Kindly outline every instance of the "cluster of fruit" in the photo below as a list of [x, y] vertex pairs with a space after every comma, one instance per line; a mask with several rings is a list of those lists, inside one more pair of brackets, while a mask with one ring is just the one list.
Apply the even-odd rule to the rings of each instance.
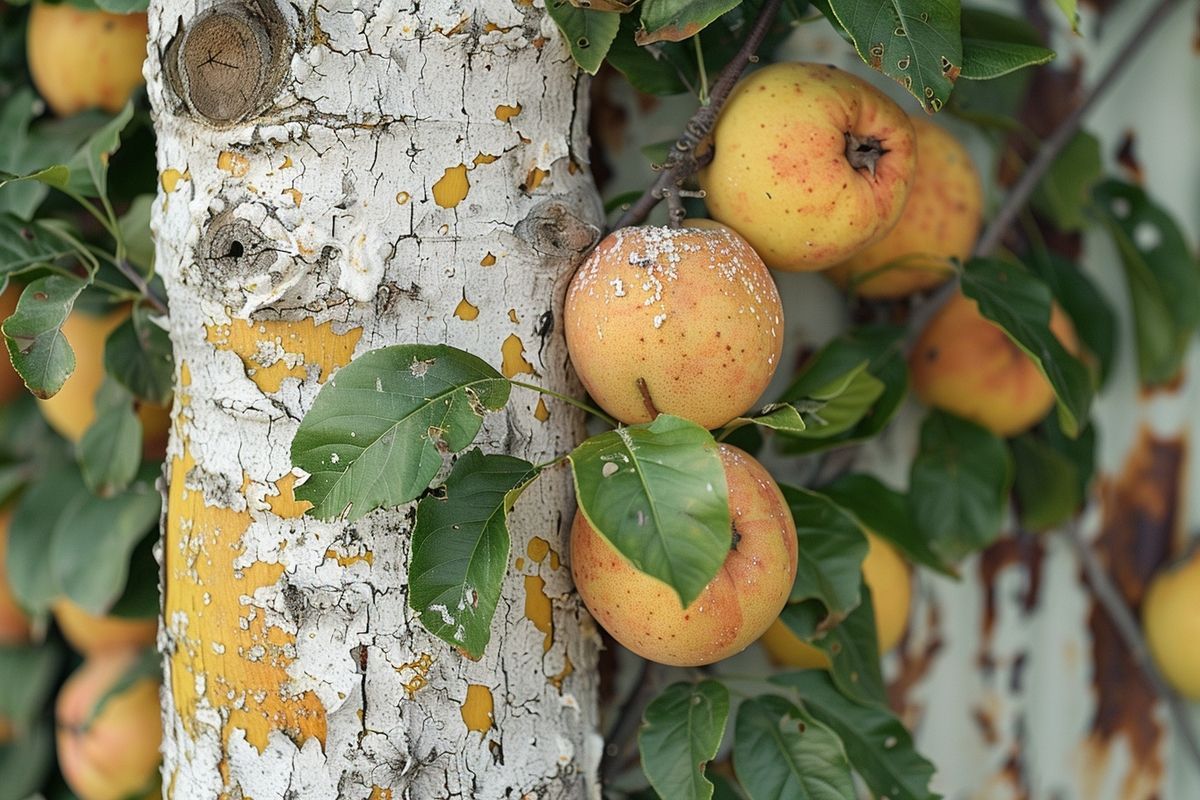
[[[592, 398], [618, 421], [633, 425], [669, 412], [714, 430], [752, 408], [778, 367], [784, 330], [782, 305], [769, 270], [824, 271], [834, 282], [870, 299], [895, 299], [935, 287], [969, 256], [979, 233], [983, 200], [981, 182], [966, 150], [947, 132], [926, 120], [912, 119], [871, 84], [831, 66], [784, 62], [760, 69], [740, 81], [722, 110], [712, 136], [712, 160], [699, 174], [711, 220], [685, 220], [681, 228], [645, 227], [619, 229], [603, 240], [574, 276], [566, 297], [566, 338], [574, 367]], [[623, 645], [649, 659], [678, 666], [710, 663], [738, 652], [760, 637], [775, 659], [799, 666], [828, 665], [825, 654], [805, 644], [777, 620], [796, 576], [795, 523], [777, 486], [759, 462], [735, 448], [721, 444], [734, 530], [732, 549], [721, 571], [687, 609], [663, 583], [637, 571], [577, 512], [572, 531], [572, 567], [579, 592], [594, 617]], [[913, 351], [911, 366], [915, 389], [923, 400], [1008, 436], [1030, 427], [1054, 404], [1051, 388], [1034, 364], [963, 295], [957, 294], [935, 315]], [[904, 631], [910, 596], [908, 567], [891, 545], [871, 534], [863, 574], [873, 593], [881, 650], [894, 646]], [[1070, 349], [1075, 337], [1065, 316], [1056, 310], [1052, 328]]]

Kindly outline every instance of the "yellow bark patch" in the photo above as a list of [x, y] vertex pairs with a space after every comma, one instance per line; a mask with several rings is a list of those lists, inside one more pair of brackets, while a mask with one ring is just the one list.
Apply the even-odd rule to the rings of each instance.
[[385, 789], [378, 786], [374, 786], [368, 800], [393, 800], [393, 789]]
[[524, 187], [527, 192], [533, 192], [539, 187], [550, 174], [548, 170], [543, 170], [536, 167], [531, 169], [526, 178]]
[[227, 151], [223, 151], [218, 155], [217, 164], [217, 168], [228, 173], [234, 177], [243, 177], [249, 172], [249, 160], [243, 155]]
[[283, 161], [278, 168], [278, 169], [282, 170], [291, 168], [293, 166], [293, 162], [289, 155], [285, 155]]
[[497, 259], [495, 255], [490, 252], [487, 252], [480, 262], [480, 266], [488, 267], [492, 266], [496, 263]]
[[369, 565], [373, 565], [373, 553], [369, 551], [355, 554], [346, 554], [338, 553], [333, 547], [326, 550], [326, 558], [336, 560], [339, 565], [343, 567], [348, 567], [357, 563], [365, 563]]
[[475, 684], [469, 684], [467, 690], [467, 696], [461, 708], [461, 712], [464, 723], [469, 730], [485, 734], [493, 725], [493, 697], [491, 692], [486, 686]]
[[561, 695], [562, 690], [562, 686], [566, 678], [573, 674], [574, 669], [573, 664], [568, 654], [564, 656], [564, 664], [563, 668], [558, 674], [549, 677], [549, 681]]
[[515, 568], [519, 571], [523, 570], [525, 566], [525, 561], [524, 557], [518, 557], [515, 561]]
[[273, 514], [284, 519], [291, 519], [300, 518], [313, 505], [308, 501], [299, 501], [295, 499], [294, 488], [298, 479], [293, 473], [288, 473], [275, 482], [276, 495], [266, 495], [265, 501]]
[[412, 196], [406, 191], [402, 191], [397, 193], [395, 198], [398, 205], [404, 205], [408, 203]]
[[281, 194], [290, 196], [295, 207], [300, 207], [304, 196], [300, 190], [292, 188], [282, 190]]
[[499, 105], [495, 110], [495, 115], [497, 119], [503, 122], [507, 122], [519, 115], [522, 110], [522, 106], [518, 103], [514, 105]]
[[473, 159], [473, 165], [476, 166], [493, 163], [499, 159], [499, 156], [484, 153], [480, 153]]
[[524, 576], [525, 594], [525, 615], [544, 636], [544, 652], [550, 651], [553, 641], [553, 629], [552, 604], [545, 592], [545, 581], [539, 576]]
[[206, 504], [202, 493], [186, 488], [186, 478], [196, 464], [186, 449], [172, 461], [165, 553], [165, 618], [175, 646], [171, 653], [171, 691], [184, 728], [193, 733], [202, 707], [216, 709], [222, 721], [222, 738], [227, 747], [232, 731], [243, 730], [248, 742], [262, 753], [272, 732], [284, 733], [299, 746], [313, 737], [325, 747], [326, 721], [324, 706], [313, 692], [291, 693], [287, 670], [293, 659], [295, 635], [267, 622], [266, 610], [248, 601], [257, 589], [275, 586], [283, 572], [283, 565], [266, 563], [239, 564], [245, 548], [242, 539], [251, 522], [250, 513]]
[[527, 546], [527, 554], [534, 562], [541, 563], [549, 552], [550, 548], [548, 541], [540, 537], [533, 537]]
[[417, 692], [428, 684], [427, 676], [433, 664], [432, 655], [423, 652], [416, 661], [399, 665], [395, 669], [399, 674], [410, 673], [403, 684], [410, 698], [414, 697]]
[[465, 292], [460, 302], [455, 308], [454, 315], [460, 319], [466, 321], [474, 321], [479, 316], [479, 308], [471, 303], [465, 298]]
[[191, 178], [190, 173], [186, 172], [181, 172], [173, 167], [163, 170], [160, 176], [160, 183], [165, 193], [173, 193], [181, 180], [187, 180]]
[[349, 362], [362, 333], [361, 329], [355, 328], [341, 334], [334, 333], [331, 321], [317, 326], [311, 318], [294, 321], [275, 320], [252, 322], [234, 318], [229, 325], [206, 325], [206, 339], [218, 349], [235, 352], [244, 364], [247, 376], [265, 393], [279, 392], [283, 380], [288, 377], [304, 380], [310, 363], [320, 368], [319, 382], [325, 382], [335, 369]]
[[534, 410], [534, 418], [541, 422], [546, 422], [550, 417], [550, 412], [543, 398], [539, 397], [539, 398]]
[[501, 345], [502, 358], [502, 373], [507, 378], [512, 378], [518, 374], [537, 375], [532, 364], [524, 357], [524, 345], [520, 338], [514, 334], [510, 334]]
[[508, 311], [508, 319], [515, 324], [519, 324], [520, 320], [515, 309], [511, 308]]
[[454, 208], [467, 196], [470, 186], [465, 163], [446, 169], [442, 177], [432, 187], [433, 196], [437, 205], [444, 208]]

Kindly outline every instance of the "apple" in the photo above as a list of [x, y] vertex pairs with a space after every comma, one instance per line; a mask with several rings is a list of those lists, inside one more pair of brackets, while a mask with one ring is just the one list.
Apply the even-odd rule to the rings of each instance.
[[759, 257], [743, 239], [727, 227], [707, 222], [708, 227], [643, 227], [619, 229], [604, 239], [577, 271], [567, 291], [564, 314], [566, 340], [573, 365], [593, 400], [619, 421], [631, 424], [650, 421], [660, 412], [684, 417], [712, 430], [748, 410], [758, 400], [772, 378], [780, 358], [783, 335], [782, 305], [774, 281]]
[[915, 135], [909, 117], [885, 95], [864, 80], [829, 65], [779, 62], [755, 71], [739, 82], [720, 114], [712, 135], [713, 161], [698, 174], [711, 216], [740, 232], [770, 268], [797, 271], [819, 270], [840, 262], [883, 237], [898, 221], [914, 180], [916, 165]]
[[743, 451], [723, 443], [719, 449], [728, 485], [734, 544], [719, 572], [686, 609], [673, 589], [663, 582], [637, 570], [577, 512], [571, 530], [571, 568], [577, 589], [593, 617], [623, 646], [649, 660], [676, 666], [695, 666], [712, 663], [736, 654], [762, 635], [786, 603], [796, 574], [797, 548], [795, 524], [780, 490], [763, 466]]
[[92, 655], [111, 650], [121, 650], [138, 647], [152, 646], [156, 641], [158, 620], [154, 618], [145, 619], [98, 615], [92, 614], [77, 604], [64, 597], [54, 601], [51, 610], [60, 631], [74, 650], [85, 655]]
[[924, 119], [913, 118], [917, 149], [917, 167], [915, 180], [899, 221], [886, 236], [824, 273], [842, 287], [850, 287], [855, 294], [871, 299], [894, 299], [931, 288], [945, 281], [953, 272], [953, 262], [964, 262], [972, 251], [981, 226], [983, 195], [981, 180], [966, 149], [945, 129]]
[[1193, 548], [1190, 554], [1180, 561], [1155, 575], [1148, 585], [1142, 605], [1142, 619], [1146, 640], [1154, 660], [1165, 680], [1183, 696], [1194, 701], [1200, 701], [1200, 548]]

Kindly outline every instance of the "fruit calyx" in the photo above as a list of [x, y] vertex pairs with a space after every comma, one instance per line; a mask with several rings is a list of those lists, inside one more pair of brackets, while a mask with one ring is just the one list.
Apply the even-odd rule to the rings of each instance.
[[877, 138], [871, 136], [860, 137], [853, 133], [847, 131], [844, 135], [846, 144], [845, 154], [848, 161], [855, 170], [866, 170], [874, 179], [877, 160], [888, 152]]

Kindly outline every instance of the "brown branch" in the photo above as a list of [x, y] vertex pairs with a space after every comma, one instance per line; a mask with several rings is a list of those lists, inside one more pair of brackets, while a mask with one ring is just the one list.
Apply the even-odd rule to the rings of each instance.
[[1160, 699], [1167, 707], [1186, 750], [1194, 762], [1200, 767], [1200, 738], [1193, 726], [1188, 707], [1180, 697], [1167, 683], [1157, 668], [1137, 620], [1095, 552], [1083, 539], [1079, 529], [1079, 524], [1077, 520], [1067, 525], [1063, 533], [1074, 549], [1080, 561], [1092, 592], [1105, 610], [1136, 664], [1150, 683]]
[[700, 107], [685, 125], [684, 130], [671, 149], [654, 183], [621, 216], [614, 227], [618, 228], [642, 223], [659, 202], [668, 197], [677, 194], [684, 181], [699, 168], [695, 150], [713, 130], [719, 113], [747, 64], [753, 60], [756, 52], [769, 31], [783, 0], [766, 0], [745, 40], [735, 56], [723, 69], [710, 91], [708, 104]]

